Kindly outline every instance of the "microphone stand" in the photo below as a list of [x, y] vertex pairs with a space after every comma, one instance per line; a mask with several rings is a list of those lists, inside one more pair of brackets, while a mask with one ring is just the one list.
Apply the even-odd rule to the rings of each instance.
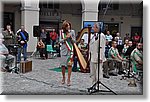
[[[89, 95], [90, 94], [98, 92], [111, 92], [116, 95], [117, 95], [117, 94], [105, 85], [100, 81], [99, 77], [100, 63], [100, 47], [101, 49], [100, 44], [101, 32], [100, 30], [98, 37], [99, 37], [98, 40], [99, 40], [98, 45], [98, 81], [93, 85], [91, 86], [93, 87], [88, 88]], [[102, 90], [98, 87], [101, 85], [103, 86], [107, 89], [109, 90]]]
[[16, 43], [17, 38], [15, 36], [15, 41], [13, 45], [12, 44], [13, 48], [14, 49], [15, 49], [14, 53], [15, 57], [15, 65], [11, 70], [10, 68], [10, 72], [19, 74], [20, 69], [17, 65], [17, 60], [18, 48], [20, 47], [19, 44]]
[[19, 67], [17, 67], [17, 52], [19, 45], [17, 44], [10, 44], [9, 46], [12, 50], [13, 48], [13, 53], [15, 57], [15, 64], [13, 68], [9, 69], [8, 73], [9, 72], [15, 73], [19, 74]]
[[17, 52], [19, 45], [15, 44], [14, 49], [15, 47], [15, 65], [11, 72], [15, 72], [15, 73], [19, 74], [19, 67], [17, 67]]

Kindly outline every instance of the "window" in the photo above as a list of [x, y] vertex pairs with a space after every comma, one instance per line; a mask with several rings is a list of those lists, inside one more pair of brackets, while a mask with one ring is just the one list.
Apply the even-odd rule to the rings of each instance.
[[52, 4], [48, 4], [48, 8], [51, 9], [55, 8], [54, 7], [54, 5]]
[[8, 12], [4, 12], [3, 15], [3, 28], [6, 29], [6, 25], [10, 24], [13, 31], [14, 31], [14, 13]]
[[115, 3], [117, 4], [110, 4], [109, 3], [108, 8], [107, 8], [107, 4], [99, 4], [99, 10], [101, 11], [106, 9], [106, 8], [109, 10], [119, 10], [119, 4]]
[[42, 8], [47, 8], [47, 4], [45, 2], [42, 6]]
[[119, 4], [113, 4], [113, 10], [119, 10]]
[[59, 9], [59, 3], [55, 3], [54, 6], [55, 9]]
[[39, 6], [41, 8], [56, 9], [59, 9], [59, 3], [55, 3], [49, 2], [50, 3], [46, 2], [48, 3], [45, 2], [44, 3], [40, 3]]

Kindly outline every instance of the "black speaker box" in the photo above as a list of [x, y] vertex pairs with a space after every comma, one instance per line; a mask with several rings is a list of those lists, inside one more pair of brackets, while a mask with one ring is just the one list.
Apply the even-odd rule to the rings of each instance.
[[33, 36], [36, 37], [40, 37], [40, 27], [38, 26], [33, 26]]

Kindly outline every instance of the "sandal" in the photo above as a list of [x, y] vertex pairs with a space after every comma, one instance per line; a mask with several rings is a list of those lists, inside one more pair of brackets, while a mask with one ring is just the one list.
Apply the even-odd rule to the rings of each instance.
[[71, 86], [70, 81], [67, 80], [67, 86]]
[[65, 78], [64, 81], [63, 79], [61, 83], [64, 84], [65, 84]]

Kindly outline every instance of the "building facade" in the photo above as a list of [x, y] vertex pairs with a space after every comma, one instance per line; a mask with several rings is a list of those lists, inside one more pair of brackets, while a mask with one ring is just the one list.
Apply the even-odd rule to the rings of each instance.
[[137, 32], [142, 35], [142, 17], [143, 5], [142, 1], [135, 2], [131, 2], [123, 3], [121, 1], [115, 2], [112, 1], [114, 0], [105, 1], [107, 0], [94, 0], [94, 3], [89, 0], [82, 0], [77, 2], [73, 2], [70, 0], [64, 0], [64, 3], [60, 0], [56, 1], [52, 0], [44, 0], [46, 1], [40, 0], [31, 1], [27, 0], [22, 0], [14, 2], [9, 2], [6, 0], [4, 0], [0, 3], [2, 3], [3, 12], [1, 13], [3, 14], [2, 27], [5, 27], [8, 23], [12, 25], [12, 28], [15, 33], [20, 27], [20, 25], [25, 25], [26, 30], [30, 33], [28, 52], [30, 52], [34, 51], [37, 42], [37, 38], [33, 36], [33, 26], [40, 26], [44, 27], [49, 30], [53, 29], [53, 28], [57, 30], [57, 33], [61, 28], [62, 22], [65, 20], [70, 20], [68, 21], [72, 22], [73, 28], [76, 32], [76, 33], [80, 31], [83, 27], [83, 21], [103, 21], [105, 29], [110, 30], [112, 35], [113, 34], [117, 32], [120, 32], [122, 38], [124, 37], [126, 33], [129, 33], [131, 37], [136, 32]]

